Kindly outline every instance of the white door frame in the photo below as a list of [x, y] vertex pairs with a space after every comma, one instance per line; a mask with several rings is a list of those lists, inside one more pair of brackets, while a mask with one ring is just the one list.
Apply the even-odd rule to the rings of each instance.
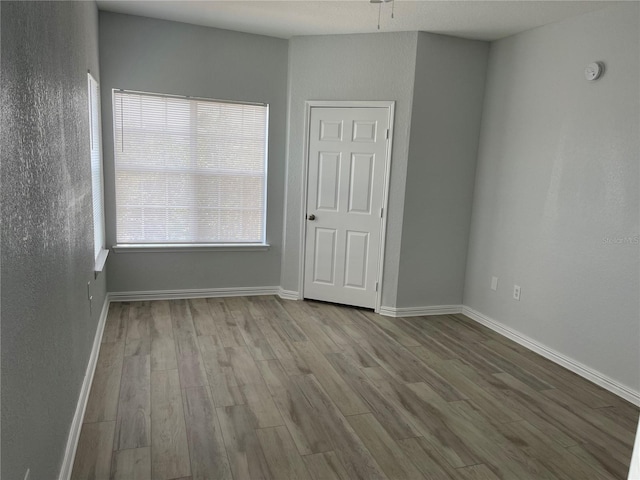
[[378, 287], [376, 293], [375, 312], [379, 312], [381, 304], [383, 283], [383, 275], [388, 208], [392, 145], [394, 126], [394, 119], [395, 101], [305, 101], [305, 113], [302, 180], [301, 191], [301, 203], [302, 207], [301, 216], [299, 252], [299, 277], [298, 284], [299, 300], [304, 299], [304, 279], [306, 239], [306, 223], [308, 176], [310, 124], [312, 108], [387, 108], [389, 112], [389, 137], [386, 148], [383, 191], [383, 214], [381, 219], [380, 244], [378, 263], [377, 281]]

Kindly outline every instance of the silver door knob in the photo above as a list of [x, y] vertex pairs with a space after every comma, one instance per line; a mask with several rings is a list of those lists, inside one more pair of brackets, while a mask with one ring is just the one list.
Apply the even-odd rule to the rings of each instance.
[[316, 218], [314, 214], [309, 214], [311, 215], [308, 215], [307, 219], [311, 221], [314, 221]]

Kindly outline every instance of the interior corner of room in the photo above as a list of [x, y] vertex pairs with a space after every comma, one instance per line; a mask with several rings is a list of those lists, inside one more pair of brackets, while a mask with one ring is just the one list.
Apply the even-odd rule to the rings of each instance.
[[[292, 300], [304, 297], [304, 252], [307, 133], [306, 102], [394, 102], [394, 114], [385, 213], [386, 229], [377, 310], [390, 317], [461, 313], [640, 406], [640, 187], [640, 10], [638, 2], [619, 2], [491, 41], [423, 31], [309, 35], [281, 38], [102, 10], [93, 2], [0, 2], [2, 79], [1, 254], [2, 478], [23, 479], [28, 466], [32, 479], [64, 477], [72, 451], [82, 414], [110, 301], [237, 295], [275, 295]], [[113, 91], [117, 89], [269, 104], [265, 242], [251, 248], [131, 249], [117, 253]], [[87, 70], [100, 84], [105, 248], [95, 255], [89, 136], [93, 126], [87, 113]], [[605, 68], [596, 81], [585, 79], [585, 68], [597, 61]]]

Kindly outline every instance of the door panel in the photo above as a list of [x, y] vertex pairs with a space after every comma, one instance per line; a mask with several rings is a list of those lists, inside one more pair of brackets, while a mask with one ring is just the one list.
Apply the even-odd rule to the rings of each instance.
[[306, 222], [304, 297], [308, 298], [373, 308], [376, 302], [376, 283], [378, 275], [382, 224], [381, 213], [384, 197], [384, 176], [388, 142], [389, 108], [337, 108], [313, 107], [311, 111], [309, 137], [308, 166], [307, 215], [312, 216]]
[[347, 240], [345, 260], [345, 286], [362, 289], [366, 288], [368, 258], [369, 250], [368, 246], [370, 233], [366, 232], [361, 232], [347, 231]]
[[362, 213], [371, 214], [371, 199], [373, 176], [373, 162], [375, 158], [373, 154], [353, 154], [351, 158], [349, 200], [348, 211], [351, 213]]
[[353, 136], [352, 138], [354, 142], [362, 142], [375, 143], [376, 139], [377, 127], [377, 122], [373, 121], [367, 121], [357, 120], [353, 122]]
[[320, 122], [320, 132], [319, 140], [324, 141], [342, 141], [343, 122], [340, 120], [331, 121], [329, 120], [326, 121], [322, 120]]
[[336, 230], [324, 228], [317, 228], [315, 232], [315, 242], [316, 246], [314, 268], [314, 282], [329, 285], [335, 285], [335, 264], [336, 242]]
[[317, 209], [322, 210], [337, 210], [338, 204], [338, 191], [340, 170], [341, 158], [340, 152], [320, 152], [318, 164], [318, 188]]

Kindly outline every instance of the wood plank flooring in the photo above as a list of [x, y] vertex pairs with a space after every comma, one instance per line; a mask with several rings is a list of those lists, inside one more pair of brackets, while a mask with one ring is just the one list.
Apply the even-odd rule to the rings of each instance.
[[626, 479], [640, 409], [460, 314], [392, 319], [363, 310], [315, 302], [294, 302], [268, 296], [111, 303], [71, 479], [172, 480], [227, 479], [231, 480], [472, 479], [546, 479], [553, 480]]

